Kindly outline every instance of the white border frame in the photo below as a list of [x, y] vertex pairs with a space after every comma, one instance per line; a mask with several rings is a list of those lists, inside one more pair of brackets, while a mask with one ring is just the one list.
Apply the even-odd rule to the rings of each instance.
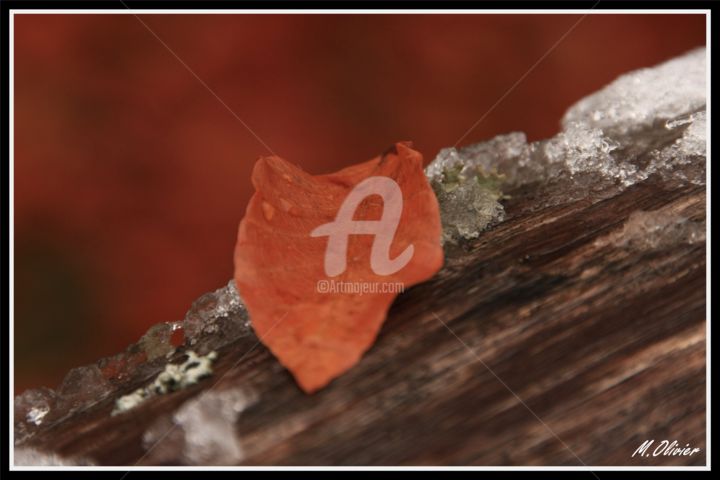
[[[394, 9], [308, 9], [221, 9], [217, 10], [165, 9], [56, 9], [28, 10], [18, 8], [9, 10], [9, 67], [8, 71], [9, 83], [9, 197], [9, 284], [9, 381], [9, 471], [131, 471], [138, 470], [161, 471], [209, 470], [216, 471], [239, 471], [256, 470], [301, 471], [324, 470], [337, 471], [360, 470], [368, 471], [399, 470], [416, 471], [420, 470], [441, 471], [510, 471], [514, 470], [561, 471], [613, 471], [617, 470], [638, 471], [709, 471], [711, 467], [711, 351], [710, 347], [711, 329], [711, 276], [710, 272], [711, 246], [711, 134], [711, 11], [706, 9], [650, 9], [646, 10], [638, 9], [625, 10], [619, 9], [560, 9], [556, 10], [540, 9], [515, 10], [509, 9], [478, 10], [474, 9], [451, 10], [415, 9], [402, 10]], [[172, 15], [181, 14], [239, 15], [314, 14], [378, 14], [382, 15], [399, 14], [451, 14], [456, 15], [478, 14], [482, 15], [509, 14], [693, 14], [706, 16], [706, 49], [707, 59], [706, 78], [708, 123], [707, 128], [707, 211], [706, 274], [706, 465], [698, 467], [656, 466], [597, 466], [549, 467], [468, 466], [458, 467], [420, 466], [400, 467], [308, 467], [230, 466], [226, 467], [208, 466], [168, 466], [164, 467], [130, 466], [14, 466], [13, 392], [14, 387], [14, 156], [14, 15], [29, 15], [33, 14], [121, 14], [125, 15], [162, 14]]]

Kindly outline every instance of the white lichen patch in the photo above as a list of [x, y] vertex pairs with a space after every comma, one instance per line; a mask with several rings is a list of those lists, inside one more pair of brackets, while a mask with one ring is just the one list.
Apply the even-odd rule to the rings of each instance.
[[136, 407], [150, 397], [150, 394], [146, 388], [140, 388], [129, 394], [121, 397], [116, 400], [115, 407], [111, 414], [114, 415], [121, 413]]
[[207, 390], [199, 395], [188, 400], [170, 415], [161, 417], [143, 434], [143, 446], [154, 458], [155, 463], [174, 460], [178, 451], [182, 451], [182, 463], [189, 465], [233, 465], [242, 461], [246, 456], [246, 451], [238, 434], [238, 424], [241, 414], [257, 402], [259, 398], [258, 392], [242, 385], [230, 388], [214, 389]]
[[185, 403], [174, 415], [174, 422], [183, 429], [185, 440], [185, 446], [183, 450], [183, 455], [188, 463], [196, 465], [210, 464], [221, 465], [228, 465], [237, 463], [243, 459], [244, 453], [240, 440], [235, 431], [235, 423], [242, 412], [257, 401], [257, 395], [253, 391], [241, 388], [219, 391], [207, 391], [198, 398]]
[[181, 364], [167, 364], [165, 370], [159, 374], [152, 383], [117, 399], [112, 415], [123, 413], [138, 406], [152, 396], [165, 394], [185, 388], [212, 374], [212, 363], [217, 357], [217, 353], [213, 351], [204, 356], [198, 356], [194, 351], [188, 351], [186, 360]]

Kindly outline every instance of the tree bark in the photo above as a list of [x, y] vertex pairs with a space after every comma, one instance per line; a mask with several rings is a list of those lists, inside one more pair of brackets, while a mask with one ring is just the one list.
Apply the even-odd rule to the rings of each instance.
[[[706, 244], [678, 242], [649, 249], [621, 247], [614, 240], [632, 212], [663, 209], [695, 221], [705, 221], [705, 186], [669, 187], [650, 179], [598, 203], [580, 200], [525, 214], [533, 191], [515, 191], [506, 206], [507, 219], [472, 241], [447, 249], [446, 267], [434, 278], [398, 297], [376, 342], [355, 367], [315, 395], [305, 395], [273, 356], [250, 334], [220, 349], [213, 376], [186, 390], [155, 397], [124, 415], [110, 416], [116, 397], [148, 383], [146, 378], [136, 378], [113, 395], [65, 419], [41, 429], [21, 446], [106, 465], [164, 465], [189, 463], [184, 429], [173, 424], [172, 416], [182, 404], [207, 391], [243, 387], [256, 399], [234, 419], [233, 430], [242, 453], [235, 458], [240, 465], [630, 465], [635, 466], [702, 465], [706, 464]], [[663, 439], [701, 449], [690, 456], [652, 455]], [[647, 440], [655, 440], [646, 457], [632, 454]], [[147, 429], [163, 433], [148, 441]]]

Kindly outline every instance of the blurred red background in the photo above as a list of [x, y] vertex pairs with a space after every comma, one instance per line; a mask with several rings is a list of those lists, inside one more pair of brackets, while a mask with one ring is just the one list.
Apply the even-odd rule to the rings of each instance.
[[[269, 152], [133, 15], [20, 15], [15, 17], [15, 352], [16, 394], [28, 387], [58, 384], [67, 369], [123, 350], [155, 322], [181, 319], [192, 301], [201, 294], [224, 285], [232, 277], [232, 254], [237, 227], [252, 191], [249, 175], [255, 159]], [[452, 145], [581, 18], [576, 15], [142, 15], [142, 20], [276, 153], [314, 173], [325, 173], [372, 157], [397, 140], [412, 140], [429, 163], [441, 147]], [[654, 64], [705, 43], [705, 20], [703, 15], [602, 15], [589, 15], [461, 142], [467, 145], [509, 131], [525, 131], [533, 141], [556, 133], [563, 112], [575, 101], [627, 71]]]

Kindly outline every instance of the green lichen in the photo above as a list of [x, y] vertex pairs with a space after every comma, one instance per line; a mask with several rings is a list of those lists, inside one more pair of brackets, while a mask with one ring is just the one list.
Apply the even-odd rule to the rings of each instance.
[[510, 196], [503, 193], [502, 188], [506, 181], [506, 175], [502, 174], [499, 174], [495, 168], [487, 172], [480, 167], [476, 170], [476, 174], [475, 178], [481, 188], [486, 190], [498, 201], [511, 198]]
[[498, 173], [495, 169], [487, 171], [480, 167], [469, 168], [458, 165], [443, 170], [442, 175], [433, 179], [431, 183], [439, 202], [443, 232], [443, 242], [454, 243], [463, 238], [469, 239], [478, 237], [480, 233], [493, 223], [502, 220], [504, 216], [504, 208], [499, 201], [510, 198], [502, 192], [505, 176]]

